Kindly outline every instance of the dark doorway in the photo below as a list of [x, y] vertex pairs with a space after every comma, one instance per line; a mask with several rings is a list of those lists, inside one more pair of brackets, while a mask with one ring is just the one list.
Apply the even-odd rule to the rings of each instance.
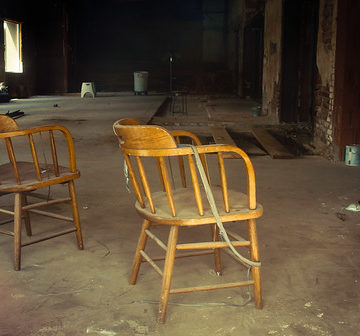
[[284, 0], [283, 19], [283, 36], [281, 102], [281, 121], [288, 122], [311, 122], [313, 119], [313, 91], [315, 79], [316, 61], [316, 51], [318, 24], [319, 0]]
[[336, 117], [335, 122], [335, 144], [337, 148], [339, 159], [344, 159], [345, 145], [360, 144], [360, 44], [356, 42], [360, 34], [360, 22], [359, 18], [360, 10], [360, 1], [356, 0], [340, 0], [338, 4], [337, 34], [335, 72], [335, 113]]
[[261, 12], [252, 19], [250, 23], [245, 26], [244, 33], [244, 42], [243, 65], [243, 88], [244, 96], [248, 96], [257, 101], [261, 101], [262, 93], [262, 84], [263, 62], [263, 58], [264, 50], [263, 45], [264, 23], [264, 17]]

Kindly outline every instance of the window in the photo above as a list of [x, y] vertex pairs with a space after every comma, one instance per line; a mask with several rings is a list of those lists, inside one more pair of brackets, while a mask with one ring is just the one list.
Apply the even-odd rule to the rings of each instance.
[[21, 44], [21, 23], [18, 22], [5, 20], [4, 23], [4, 31], [5, 53], [5, 71], [7, 72], [22, 73], [23, 71], [22, 57]]

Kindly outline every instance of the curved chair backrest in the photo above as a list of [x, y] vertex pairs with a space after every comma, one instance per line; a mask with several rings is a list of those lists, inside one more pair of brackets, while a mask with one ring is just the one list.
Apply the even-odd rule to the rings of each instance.
[[[66, 182], [69, 178], [74, 179], [74, 175], [79, 175], [76, 165], [74, 145], [70, 132], [64, 127], [55, 125], [56, 126], [44, 126], [20, 130], [11, 130], [9, 133], [10, 128], [1, 128], [8, 130], [5, 132], [0, 132], [0, 143], [4, 141], [8, 154], [11, 170], [7, 176], [0, 175], [0, 191], [12, 192], [21, 191], [25, 188], [28, 191], [58, 183]], [[58, 156], [57, 142], [64, 143], [67, 148], [67, 159], [65, 155]], [[44, 158], [45, 162], [39, 162]], [[62, 138], [58, 135], [62, 133]], [[29, 156], [33, 159], [29, 161]], [[41, 152], [42, 156], [37, 154]], [[49, 160], [49, 164], [45, 161]], [[5, 177], [7, 182], [4, 182]], [[15, 143], [12, 142], [16, 139]]]
[[165, 129], [159, 126], [151, 125], [122, 125], [118, 123], [115, 123], [114, 130], [117, 136], [121, 138], [121, 147], [129, 149], [168, 149], [177, 148], [176, 142], [172, 135]]
[[[189, 180], [194, 190], [196, 202], [200, 216], [202, 213], [202, 202], [200, 194], [201, 184], [198, 180], [193, 154], [193, 149], [189, 147], [178, 147], [174, 138], [166, 129], [158, 126], [152, 126], [134, 125], [132, 126], [115, 124], [114, 131], [121, 140], [120, 148], [124, 155], [124, 157], [134, 189], [137, 198], [141, 207], [146, 207], [145, 197], [147, 199], [152, 213], [156, 212], [150, 185], [150, 180], [147, 175], [143, 160], [143, 157], [152, 157], [156, 159], [161, 183], [163, 189], [168, 195], [169, 204], [173, 216], [177, 216], [172, 195], [174, 186], [171, 186], [171, 180], [170, 176], [174, 176], [170, 164], [168, 168], [165, 161], [170, 157], [177, 157], [181, 159], [180, 172], [182, 187], [186, 187], [184, 160], [187, 159], [189, 166], [187, 171], [191, 174]], [[223, 191], [223, 195], [226, 212], [230, 211], [229, 195], [227, 191], [228, 187], [223, 156], [223, 152], [234, 152], [242, 158], [245, 164], [247, 177], [249, 209], [256, 209], [255, 182], [254, 170], [251, 163], [247, 155], [239, 148], [227, 145], [208, 145], [206, 146], [197, 146], [197, 150], [199, 154], [204, 156], [212, 153], [217, 154], [221, 187]], [[204, 164], [203, 164], [208, 181], [210, 181], [210, 177]], [[136, 166], [139, 173], [139, 179], [136, 172]]]
[[4, 115], [0, 115], [0, 133], [10, 132], [19, 130], [19, 128], [17, 124], [11, 117]]

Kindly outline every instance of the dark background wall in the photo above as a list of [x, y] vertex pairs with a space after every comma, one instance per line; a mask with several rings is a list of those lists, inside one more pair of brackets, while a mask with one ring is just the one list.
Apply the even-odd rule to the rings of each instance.
[[[226, 53], [224, 49], [225, 31], [225, 0], [216, 2], [216, 7], [212, 6], [213, 0], [107, 0], [99, 1], [45, 0], [33, 2], [23, 1], [8, 1], [2, 1], [0, 9], [1, 20], [10, 19], [22, 22], [23, 40], [23, 58], [24, 70], [23, 74], [5, 73], [1, 63], [0, 81], [5, 81], [10, 89], [12, 97], [24, 97], [36, 94], [59, 94], [69, 92], [79, 92], [82, 82], [87, 81], [95, 82], [97, 91], [120, 91], [133, 89], [133, 71], [149, 71], [149, 90], [169, 90], [169, 56], [173, 57], [174, 88], [185, 88], [199, 92], [212, 91], [231, 91], [233, 85], [230, 72], [226, 65]], [[0, 42], [3, 42], [3, 26], [0, 30]], [[212, 38], [204, 45], [204, 35]], [[216, 15], [216, 24], [210, 24], [209, 19], [213, 19]], [[209, 12], [212, 7], [216, 9]]]
[[169, 80], [169, 56], [174, 55], [174, 76], [178, 73], [183, 77], [188, 72], [198, 67], [202, 60], [202, 0], [168, 1], [164, 0], [144, 1], [129, 1], [123, 2], [110, 0], [99, 2], [81, 0], [68, 6], [70, 29], [69, 33], [70, 55], [70, 90], [76, 90], [82, 81], [95, 81], [99, 90], [112, 91], [132, 89], [133, 72], [139, 70], [150, 71], [149, 83], [153, 89], [167, 89]]

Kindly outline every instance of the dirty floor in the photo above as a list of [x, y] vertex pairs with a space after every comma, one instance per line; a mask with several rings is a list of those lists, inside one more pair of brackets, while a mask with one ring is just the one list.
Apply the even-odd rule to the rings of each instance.
[[[264, 205], [264, 216], [258, 220], [258, 234], [260, 246], [264, 308], [256, 311], [253, 300], [248, 303], [248, 288], [243, 288], [170, 296], [166, 323], [161, 325], [156, 322], [157, 303], [160, 289], [160, 277], [147, 265], [142, 265], [137, 284], [130, 287], [128, 280], [141, 222], [133, 207], [134, 197], [126, 191], [122, 168], [123, 162], [111, 127], [115, 120], [126, 117], [135, 117], [147, 123], [163, 102], [163, 96], [139, 96], [124, 95], [113, 97], [100, 97], [85, 99], [77, 97], [42, 97], [14, 101], [9, 104], [0, 104], [0, 114], [20, 109], [26, 115], [17, 120], [21, 128], [47, 124], [60, 124], [68, 127], [74, 137], [78, 166], [82, 175], [76, 182], [77, 193], [85, 246], [84, 252], [77, 250], [75, 236], [68, 235], [23, 248], [22, 271], [13, 271], [12, 238], [0, 235], [0, 336], [123, 336], [139, 335], [254, 336], [316, 336], [359, 335], [360, 311], [360, 213], [346, 211], [345, 207], [360, 200], [360, 167], [348, 167], [343, 163], [334, 163], [315, 155], [298, 156], [290, 160], [275, 160], [266, 155], [251, 156], [256, 172], [258, 201]], [[217, 281], [211, 258], [204, 257], [175, 263], [175, 280], [191, 284], [193, 279]], [[236, 120], [240, 127], [242, 118], [253, 121], [250, 108], [255, 105], [233, 98], [229, 101], [224, 98], [217, 101], [217, 119]], [[246, 278], [246, 271], [224, 256], [224, 275]], [[33, 217], [34, 233], [46, 228], [46, 222]], [[200, 98], [194, 98], [192, 108], [207, 115]], [[0, 197], [0, 207], [11, 207], [10, 198]], [[194, 122], [191, 126], [207, 135], [204, 124]], [[228, 160], [229, 171], [236, 171], [237, 160]], [[239, 183], [234, 175], [230, 174], [231, 184]]]

